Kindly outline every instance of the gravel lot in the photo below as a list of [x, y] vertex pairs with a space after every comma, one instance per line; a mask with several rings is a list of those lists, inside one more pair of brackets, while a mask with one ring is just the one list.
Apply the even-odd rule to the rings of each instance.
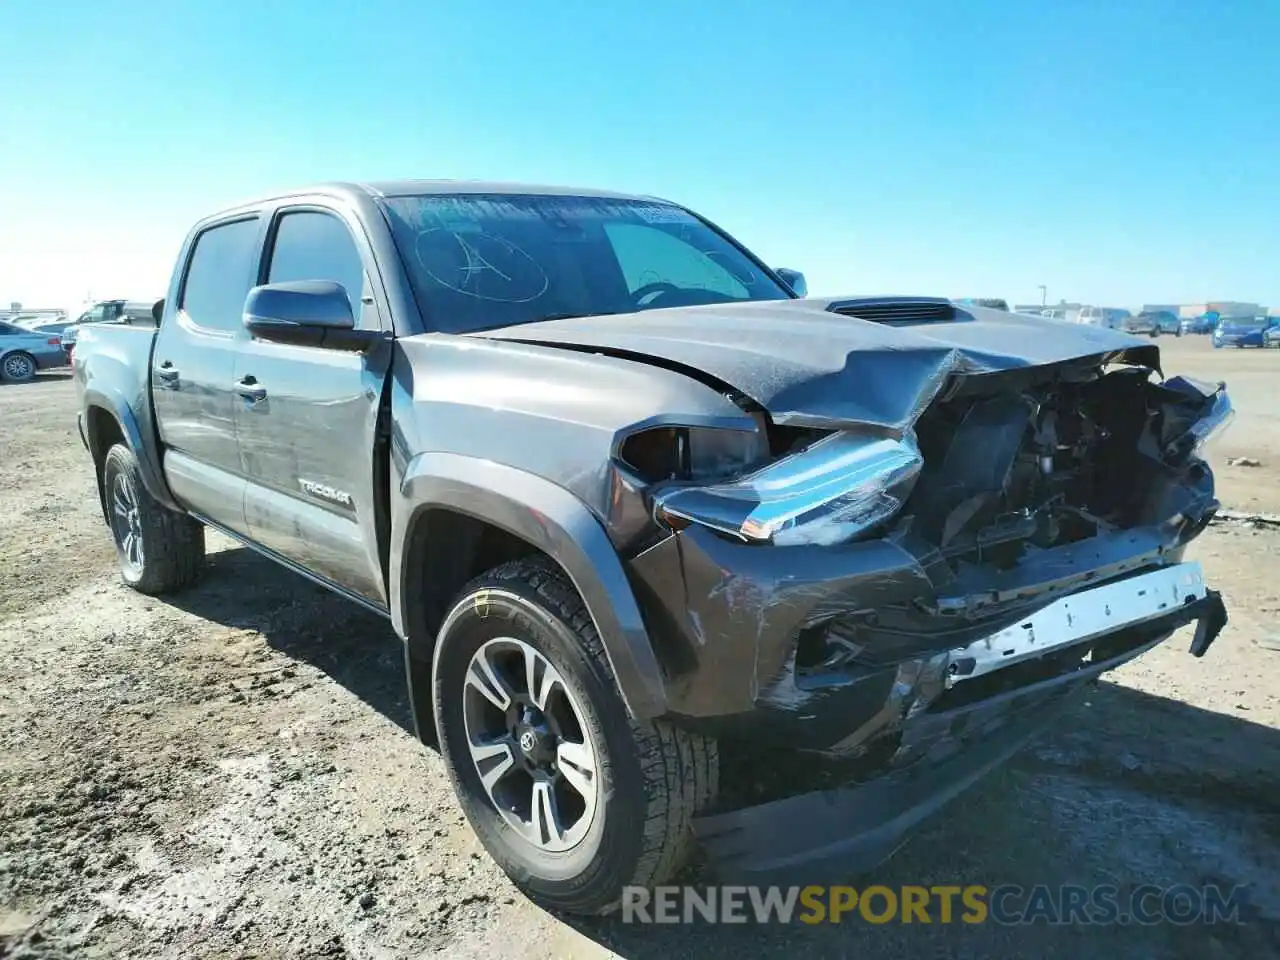
[[[75, 394], [67, 376], [53, 373], [27, 385], [0, 384], [0, 850], [0, 956], [119, 958], [265, 958], [536, 957], [975, 956], [1259, 957], [1280, 952], [1280, 531], [1239, 522], [1215, 524], [1192, 548], [1230, 604], [1232, 621], [1204, 661], [1189, 657], [1185, 633], [1111, 676], [1060, 727], [962, 799], [877, 873], [883, 884], [1249, 884], [1252, 907], [1247, 925], [1086, 927], [845, 924], [825, 927], [637, 927], [615, 921], [563, 922], [526, 902], [481, 852], [453, 800], [438, 756], [418, 746], [410, 733], [399, 646], [385, 623], [213, 535], [208, 575], [199, 587], [163, 603], [123, 588], [74, 424]], [[1280, 351], [1211, 351], [1205, 337], [1161, 340], [1167, 370], [1230, 382], [1240, 416], [1217, 450], [1221, 496], [1227, 507], [1280, 514]], [[1254, 457], [1261, 466], [1226, 466], [1228, 456]]]

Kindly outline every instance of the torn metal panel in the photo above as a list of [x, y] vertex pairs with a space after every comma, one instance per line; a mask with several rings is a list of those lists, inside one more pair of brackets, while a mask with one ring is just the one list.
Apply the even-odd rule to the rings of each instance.
[[764, 548], [730, 542], [694, 525], [637, 556], [629, 565], [634, 580], [638, 582], [647, 617], [662, 629], [670, 674], [668, 704], [672, 712], [696, 717], [733, 714], [754, 709], [763, 689], [775, 682], [794, 650], [797, 634], [804, 625], [844, 612], [907, 601], [932, 591], [928, 580], [914, 558], [893, 543], [874, 541], [835, 548], [812, 546]]
[[1158, 366], [1158, 350], [1147, 341], [1108, 329], [1061, 323], [976, 307], [956, 310], [949, 321], [892, 326], [830, 311], [845, 300], [810, 299], [649, 310], [631, 314], [556, 320], [486, 331], [475, 336], [619, 353], [701, 373], [733, 387], [766, 409], [777, 424], [827, 427], [861, 425], [900, 431], [911, 424], [952, 375], [981, 375], [1090, 358]]
[[1199, 563], [1181, 563], [1062, 597], [1015, 623], [951, 653], [946, 685], [950, 687], [1070, 645], [1162, 616], [1172, 610], [1205, 598], [1207, 591]]

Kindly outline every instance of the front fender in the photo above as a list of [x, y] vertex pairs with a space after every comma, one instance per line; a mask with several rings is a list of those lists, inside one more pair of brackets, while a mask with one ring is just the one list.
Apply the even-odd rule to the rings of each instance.
[[533, 545], [562, 567], [582, 597], [597, 630], [627, 708], [636, 718], [650, 718], [664, 713], [666, 702], [661, 671], [624, 569], [601, 523], [577, 497], [546, 479], [509, 466], [450, 453], [420, 453], [407, 464], [400, 487], [401, 501], [392, 512], [390, 563], [391, 609], [394, 626], [401, 636], [406, 636], [407, 600], [415, 585], [407, 582], [404, 560], [410, 532], [423, 512], [443, 507], [488, 522]]

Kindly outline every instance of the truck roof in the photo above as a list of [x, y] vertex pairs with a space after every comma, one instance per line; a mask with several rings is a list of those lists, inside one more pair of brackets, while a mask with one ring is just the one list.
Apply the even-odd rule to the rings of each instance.
[[574, 196], [622, 200], [654, 200], [658, 198], [589, 188], [499, 181], [432, 179], [401, 179], [365, 182], [351, 182], [335, 181], [300, 187], [231, 206], [228, 210], [287, 199], [294, 196], [322, 194], [347, 199], [359, 196], [378, 198], [421, 195], [459, 194]]

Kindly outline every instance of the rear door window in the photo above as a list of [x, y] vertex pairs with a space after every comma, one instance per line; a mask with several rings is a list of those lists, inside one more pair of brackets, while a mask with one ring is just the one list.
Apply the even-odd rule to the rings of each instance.
[[189, 260], [179, 308], [196, 325], [213, 330], [234, 331], [242, 329], [242, 318], [245, 299], [256, 278], [259, 223], [256, 217], [219, 224], [206, 229], [197, 237]]

